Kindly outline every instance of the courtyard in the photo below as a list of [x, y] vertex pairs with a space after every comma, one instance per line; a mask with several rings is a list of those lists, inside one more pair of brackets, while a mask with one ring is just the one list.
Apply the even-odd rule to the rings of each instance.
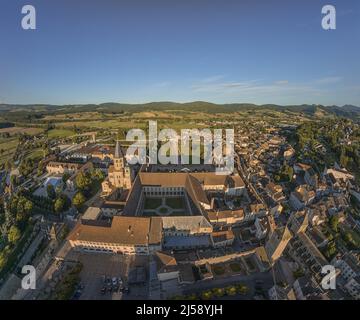
[[187, 208], [184, 197], [147, 197], [144, 202], [143, 215], [146, 216], [179, 216], [190, 215], [190, 211]]

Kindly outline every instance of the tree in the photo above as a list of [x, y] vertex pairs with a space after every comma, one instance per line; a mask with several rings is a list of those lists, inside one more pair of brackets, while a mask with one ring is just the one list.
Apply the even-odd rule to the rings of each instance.
[[70, 199], [66, 196], [67, 195], [62, 194], [55, 200], [54, 207], [55, 212], [58, 213], [65, 211], [70, 207], [71, 203]]
[[101, 169], [95, 168], [97, 169], [94, 169], [90, 171], [91, 179], [94, 180], [100, 181], [104, 180], [105, 176], [105, 175]]
[[236, 285], [237, 292], [240, 294], [245, 295], [249, 290], [249, 288], [245, 285], [241, 284], [237, 284], [239, 285]]
[[65, 172], [62, 177], [62, 180], [64, 184], [65, 184], [70, 177], [71, 175], [67, 172]]
[[325, 251], [324, 254], [327, 258], [331, 260], [331, 259], [335, 254], [336, 256], [337, 250], [336, 245], [334, 241], [330, 241], [332, 242], [329, 242]]
[[227, 294], [227, 295], [231, 296], [236, 295], [237, 291], [236, 292], [236, 287], [234, 286], [229, 286], [225, 288], [225, 290]]
[[340, 162], [341, 166], [345, 168], [347, 167], [350, 160], [346, 155], [346, 153], [343, 149], [340, 156]]
[[202, 299], [207, 300], [211, 299], [213, 296], [213, 294], [211, 290], [206, 290], [208, 291], [203, 291], [201, 295]]
[[50, 199], [55, 199], [56, 197], [56, 193], [54, 188], [53, 185], [49, 184], [47, 186], [47, 194]]
[[21, 234], [20, 235], [20, 231], [14, 224], [10, 229], [8, 234], [8, 238], [9, 242], [13, 243], [13, 244], [17, 242], [20, 238]]
[[37, 175], [40, 176], [43, 174], [44, 170], [45, 167], [43, 162], [41, 160], [38, 165], [37, 171]]
[[12, 162], [9, 160], [7, 160], [5, 164], [5, 169], [7, 172], [11, 171], [12, 167]]
[[76, 193], [72, 201], [73, 205], [78, 208], [79, 208], [85, 203], [86, 199], [82, 192], [77, 192], [79, 193]]
[[16, 175], [11, 175], [10, 178], [10, 182], [13, 187], [16, 187], [17, 186], [17, 182], [18, 180]]
[[335, 216], [330, 217], [329, 222], [330, 227], [333, 231], [337, 233], [338, 231], [339, 218], [338, 217], [334, 215]]
[[56, 199], [54, 205], [54, 209], [56, 213], [59, 213], [63, 211], [65, 203], [64, 199], [63, 199], [60, 197]]
[[225, 295], [225, 289], [223, 288], [214, 288], [212, 291], [215, 296], [217, 297], [221, 297]]
[[75, 180], [77, 188], [82, 191], [87, 191], [91, 188], [92, 182], [91, 178], [88, 173], [81, 172], [76, 176], [76, 180]]

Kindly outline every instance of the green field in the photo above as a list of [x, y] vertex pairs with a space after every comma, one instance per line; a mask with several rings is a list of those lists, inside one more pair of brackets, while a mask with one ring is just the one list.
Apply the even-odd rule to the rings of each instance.
[[11, 137], [7, 139], [0, 139], [0, 164], [2, 164], [4, 163], [13, 156], [16, 150], [16, 148], [18, 144], [18, 138], [16, 137]]
[[26, 154], [24, 158], [28, 159], [37, 160], [42, 159], [44, 154], [43, 149], [39, 148], [32, 150]]
[[51, 138], [64, 138], [69, 137], [76, 134], [75, 133], [73, 130], [65, 129], [53, 129], [49, 131], [48, 132], [48, 137]]

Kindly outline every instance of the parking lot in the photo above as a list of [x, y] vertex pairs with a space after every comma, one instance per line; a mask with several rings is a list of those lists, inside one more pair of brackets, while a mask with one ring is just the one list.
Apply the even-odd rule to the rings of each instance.
[[[147, 261], [147, 257], [124, 256], [119, 254], [93, 253], [82, 253], [76, 258], [83, 264], [83, 268], [80, 274], [81, 280], [82, 292], [79, 298], [81, 300], [106, 300], [137, 299], [142, 299], [147, 297], [148, 293], [148, 288], [147, 283], [144, 285], [128, 286], [128, 277], [129, 271], [137, 265], [146, 265]], [[124, 292], [126, 288], [130, 288], [128, 292]]]
[[[112, 278], [120, 278], [125, 282], [132, 257], [128, 256], [116, 255], [100, 253], [96, 254], [93, 253], [89, 254], [83, 253], [78, 256], [78, 260], [83, 264], [83, 268], [80, 274], [81, 279], [81, 283], [83, 287], [82, 293], [80, 297], [81, 300], [97, 300], [122, 299], [122, 294], [118, 289], [115, 293], [112, 288], [116, 288], [117, 284], [112, 285]], [[104, 285], [107, 288], [106, 293], [101, 292]], [[111, 287], [111, 292], [107, 289]]]

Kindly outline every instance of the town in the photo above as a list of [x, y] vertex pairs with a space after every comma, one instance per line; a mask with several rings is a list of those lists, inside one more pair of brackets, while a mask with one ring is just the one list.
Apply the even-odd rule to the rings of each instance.
[[[198, 110], [195, 103], [185, 115], [177, 116], [184, 106], [180, 104], [170, 111], [168, 106], [151, 111], [142, 106], [125, 109], [120, 106], [83, 107], [80, 112], [60, 107], [56, 111], [39, 108], [26, 112], [11, 105], [13, 112], [1, 109], [2, 126], [0, 130], [1, 192], [0, 223], [1, 228], [0, 251], [0, 299], [31, 300], [140, 300], [175, 299], [198, 300], [220, 299], [261, 300], [351, 300], [360, 298], [360, 207], [359, 164], [360, 128], [357, 120], [335, 114], [333, 110], [320, 106], [277, 110], [271, 107], [249, 109], [243, 106], [228, 112], [208, 112], [202, 103]], [[217, 175], [221, 163], [204, 163], [204, 145], [200, 153], [201, 161], [184, 164], [130, 163], [126, 151], [131, 143], [125, 139], [129, 129], [141, 126], [145, 129], [149, 119], [157, 119], [161, 128], [234, 129], [234, 171]], [[23, 265], [35, 266], [37, 288], [28, 290], [21, 287]], [[336, 281], [335, 290], [322, 287], [323, 267], [334, 266]], [[227, 147], [223, 136], [223, 153]]]

